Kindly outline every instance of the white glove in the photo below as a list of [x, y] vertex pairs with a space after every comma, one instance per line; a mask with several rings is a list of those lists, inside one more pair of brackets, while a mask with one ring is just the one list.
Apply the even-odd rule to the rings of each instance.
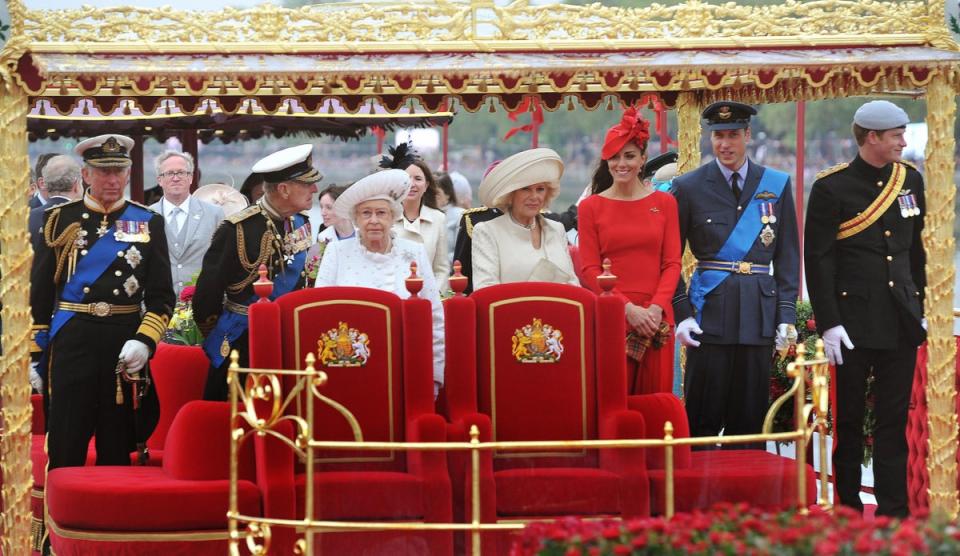
[[145, 365], [149, 357], [149, 348], [142, 342], [131, 339], [124, 344], [119, 356], [125, 363], [125, 371], [130, 375], [139, 372]]
[[925, 332], [926, 331], [928, 330], [928, 323], [926, 318], [925, 317], [921, 319], [921, 325]]
[[676, 338], [681, 344], [687, 347], [696, 347], [700, 346], [700, 342], [692, 338], [692, 334], [702, 334], [703, 332], [697, 323], [694, 317], [688, 317], [676, 326]]
[[842, 325], [838, 325], [827, 330], [823, 333], [824, 349], [825, 353], [831, 364], [838, 365], [843, 365], [841, 343], [850, 350], [854, 350], [854, 346]]
[[782, 323], [778, 325], [776, 332], [775, 345], [776, 350], [787, 350], [789, 346], [795, 344], [798, 338], [798, 334], [796, 328], [786, 323]]
[[43, 391], [43, 381], [37, 370], [38, 363], [32, 361], [30, 365], [29, 377], [29, 381], [32, 388], [36, 391], [42, 393]]

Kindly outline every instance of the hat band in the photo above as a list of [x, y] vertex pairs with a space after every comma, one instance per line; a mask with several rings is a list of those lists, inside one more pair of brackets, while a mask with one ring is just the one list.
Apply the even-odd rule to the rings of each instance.
[[276, 184], [281, 182], [294, 180], [309, 183], [319, 181], [322, 177], [318, 171], [305, 161], [303, 161], [292, 166], [272, 172], [265, 172], [261, 174], [265, 181]]

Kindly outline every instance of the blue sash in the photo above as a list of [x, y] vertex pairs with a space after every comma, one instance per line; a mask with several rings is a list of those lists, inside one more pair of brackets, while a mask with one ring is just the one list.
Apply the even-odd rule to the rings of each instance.
[[[82, 302], [84, 295], [84, 288], [95, 282], [109, 267], [117, 257], [117, 251], [125, 251], [132, 243], [117, 240], [114, 233], [108, 233], [96, 241], [89, 249], [87, 254], [78, 261], [74, 274], [69, 278], [60, 295], [60, 300], [75, 303]], [[129, 203], [118, 220], [149, 222], [153, 213], [147, 209]], [[52, 340], [57, 333], [76, 313], [72, 311], [57, 309], [52, 319], [47, 341]]]
[[[758, 199], [755, 194], [726, 241], [714, 258], [721, 261], [742, 261], [753, 245], [760, 232], [763, 225], [758, 205], [762, 202], [776, 202], [782, 193], [789, 178], [788, 174], [766, 167], [756, 190], [773, 193], [777, 198]], [[723, 271], [698, 269], [693, 274], [690, 281], [689, 298], [696, 311], [696, 322], [700, 324], [706, 296], [724, 281], [732, 273]]]
[[[203, 349], [213, 367], [219, 368], [228, 356], [222, 354], [222, 347], [225, 341], [231, 347], [236, 340], [248, 329], [248, 316], [235, 313], [224, 309], [218, 319], [214, 328], [203, 342]], [[275, 276], [273, 280], [273, 290], [268, 299], [272, 300], [293, 290], [300, 278], [306, 262], [307, 249], [295, 254], [292, 262], [286, 265], [284, 271]], [[305, 224], [305, 218], [297, 213], [294, 217], [294, 230], [298, 229]], [[248, 306], [256, 300], [258, 296], [254, 295], [244, 304]]]

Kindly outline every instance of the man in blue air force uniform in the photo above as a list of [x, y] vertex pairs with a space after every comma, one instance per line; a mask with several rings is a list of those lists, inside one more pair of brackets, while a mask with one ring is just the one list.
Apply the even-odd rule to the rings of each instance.
[[248, 363], [247, 307], [256, 300], [253, 284], [258, 278], [259, 265], [264, 264], [273, 283], [272, 299], [305, 286], [305, 258], [313, 240], [309, 220], [305, 212], [311, 208], [322, 175], [312, 166], [312, 145], [305, 144], [276, 152], [257, 162], [252, 169], [264, 179], [264, 194], [257, 203], [228, 217], [215, 232], [210, 247], [204, 257], [192, 302], [194, 318], [205, 337], [203, 347], [211, 363], [204, 393], [204, 400], [227, 400], [226, 378], [231, 348], [239, 351], [239, 365], [246, 367]]
[[760, 432], [768, 405], [770, 373], [774, 344], [783, 349], [796, 339], [795, 323], [799, 276], [798, 232], [789, 175], [757, 164], [747, 158], [746, 149], [751, 137], [749, 120], [757, 111], [751, 106], [722, 100], [707, 107], [703, 113], [716, 159], [673, 181], [679, 212], [681, 245], [688, 244], [698, 263], [690, 282], [689, 294], [682, 278], [673, 301], [677, 323], [676, 339], [688, 348], [685, 381], [685, 400], [692, 436], [747, 434]]
[[167, 326], [175, 302], [163, 218], [145, 206], [122, 199], [130, 175], [132, 138], [109, 133], [79, 143], [74, 151], [83, 157], [82, 175], [89, 188], [81, 199], [51, 207], [44, 213], [42, 237], [38, 243], [31, 273], [31, 306], [35, 335], [35, 349], [41, 352], [39, 374], [49, 370], [50, 405], [48, 419], [48, 444], [49, 468], [84, 465], [91, 436], [96, 436], [97, 465], [129, 465], [136, 438], [131, 385], [117, 374], [118, 358], [122, 363], [120, 372], [137, 373], [145, 366]]

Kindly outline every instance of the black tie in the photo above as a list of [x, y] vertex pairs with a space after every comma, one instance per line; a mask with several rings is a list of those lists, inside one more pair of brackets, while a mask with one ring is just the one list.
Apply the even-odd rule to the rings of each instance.
[[734, 172], [731, 177], [731, 187], [736, 200], [739, 202], [741, 193], [741, 188], [739, 184], [739, 174], [736, 172]]

